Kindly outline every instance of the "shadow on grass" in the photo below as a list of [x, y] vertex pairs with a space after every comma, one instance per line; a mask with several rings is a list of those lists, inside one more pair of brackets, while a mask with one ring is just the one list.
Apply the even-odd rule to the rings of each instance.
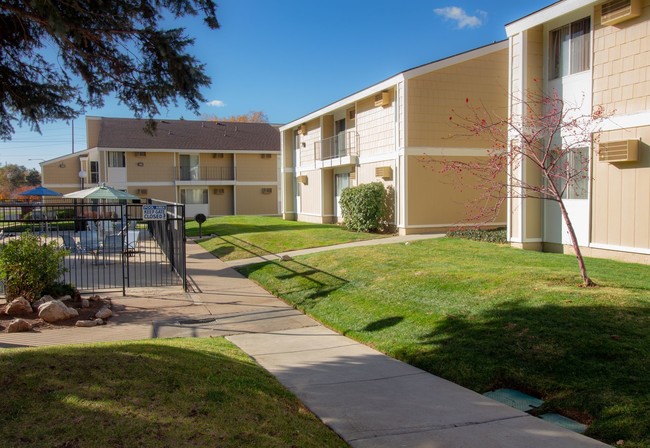
[[[349, 283], [346, 279], [301, 262], [294, 260], [289, 261], [257, 263], [257, 264], [242, 266], [235, 269], [249, 279], [251, 274], [258, 270], [264, 269], [271, 265], [271, 275], [277, 280], [283, 280], [292, 279], [295, 281], [289, 282], [279, 282], [280, 289], [275, 290], [271, 287], [271, 292], [275, 295], [281, 297], [303, 297], [293, 302], [299, 307], [306, 305], [310, 301], [324, 297], [344, 286]], [[288, 285], [292, 289], [282, 289]]]
[[[261, 225], [241, 224], [204, 224], [202, 228], [203, 235], [214, 234], [220, 236], [230, 236], [238, 234], [287, 231], [297, 231], [313, 229], [327, 229], [325, 228], [342, 229], [338, 225], [316, 224], [306, 224], [299, 221], [294, 224]], [[187, 230], [187, 236], [198, 236], [198, 226], [195, 228], [190, 226]]]
[[[315, 419], [306, 418], [298, 403], [268, 374], [252, 362], [245, 362], [243, 355], [228, 356], [229, 351], [235, 353], [231, 346], [222, 342], [210, 341], [189, 345], [181, 341], [160, 344], [137, 343], [96, 345], [91, 347], [62, 347], [43, 350], [7, 351], [0, 358], [0, 381], [3, 387], [3, 398], [0, 402], [3, 423], [0, 435], [3, 446], [39, 447], [162, 446], [188, 447], [203, 446], [225, 446], [281, 446], [302, 445], [320, 446], [320, 437], [328, 437]], [[321, 432], [320, 436], [310, 435], [312, 431]]]
[[[420, 343], [398, 349], [397, 358], [480, 392], [503, 387], [518, 389], [546, 400], [544, 410], [555, 411], [588, 424], [594, 421], [587, 434], [610, 443], [624, 438], [627, 446], [650, 446], [650, 308], [637, 307], [558, 305], [530, 306], [519, 301], [477, 315], [465, 316], [447, 316], [434, 330], [422, 337]], [[636, 440], [640, 445], [630, 444]]]
[[396, 316], [392, 317], [386, 318], [370, 323], [363, 328], [363, 331], [367, 331], [372, 332], [381, 330], [392, 327], [398, 324], [404, 320], [404, 317], [400, 316]]

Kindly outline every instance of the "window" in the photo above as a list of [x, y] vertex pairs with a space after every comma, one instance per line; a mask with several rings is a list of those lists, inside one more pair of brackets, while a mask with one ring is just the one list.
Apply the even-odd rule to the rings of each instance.
[[113, 168], [118, 167], [122, 168], [126, 166], [125, 159], [125, 152], [120, 152], [111, 151], [107, 153], [108, 161], [108, 166]]
[[549, 38], [549, 79], [556, 79], [563, 76], [578, 73], [590, 69], [590, 18], [588, 17], [551, 31]]
[[586, 147], [575, 149], [562, 155], [561, 159], [557, 162], [554, 171], [557, 174], [552, 177], [558, 189], [563, 189], [568, 180], [569, 186], [563, 191], [562, 199], [588, 199], [588, 189], [589, 173], [588, 169], [589, 157], [589, 149]]
[[98, 184], [99, 182], [99, 162], [97, 161], [90, 161], [90, 183], [93, 184]]
[[208, 189], [181, 189], [181, 202], [184, 204], [208, 204]]

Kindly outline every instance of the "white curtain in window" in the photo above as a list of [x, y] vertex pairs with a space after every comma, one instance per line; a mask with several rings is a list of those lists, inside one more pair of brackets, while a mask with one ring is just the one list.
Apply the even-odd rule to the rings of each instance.
[[571, 73], [578, 73], [590, 69], [590, 17], [571, 23]]
[[111, 151], [107, 153], [108, 162], [108, 166], [111, 167], [125, 167], [125, 159], [124, 152], [119, 152]]

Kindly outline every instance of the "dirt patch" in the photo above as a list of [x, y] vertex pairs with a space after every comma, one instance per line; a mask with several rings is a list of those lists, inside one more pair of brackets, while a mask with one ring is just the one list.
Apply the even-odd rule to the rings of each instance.
[[20, 318], [30, 323], [33, 329], [42, 330], [53, 330], [61, 328], [65, 328], [74, 327], [78, 320], [92, 320], [96, 312], [105, 306], [111, 306], [111, 302], [109, 298], [99, 298], [101, 299], [89, 301], [89, 308], [82, 308], [82, 301], [66, 300], [63, 302], [68, 306], [74, 308], [78, 311], [79, 315], [75, 317], [53, 323], [49, 323], [44, 321], [38, 317], [38, 312], [34, 312], [17, 316], [10, 316], [5, 313], [6, 304], [0, 305], [0, 332], [6, 332], [6, 328], [14, 318]]

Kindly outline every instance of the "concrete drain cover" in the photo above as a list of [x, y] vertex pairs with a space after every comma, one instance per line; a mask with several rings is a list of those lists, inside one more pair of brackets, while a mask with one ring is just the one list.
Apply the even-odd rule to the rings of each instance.
[[578, 433], [584, 433], [587, 428], [587, 426], [576, 421], [555, 413], [549, 413], [545, 414], [539, 415], [539, 419], [540, 418], [551, 423], [565, 428]]
[[179, 320], [178, 323], [180, 325], [189, 325], [202, 324], [214, 322], [218, 319], [215, 317], [209, 317], [211, 318], [191, 319]]
[[498, 389], [498, 390], [487, 392], [482, 395], [493, 399], [516, 409], [526, 412], [543, 405], [543, 401], [519, 391], [510, 389]]

